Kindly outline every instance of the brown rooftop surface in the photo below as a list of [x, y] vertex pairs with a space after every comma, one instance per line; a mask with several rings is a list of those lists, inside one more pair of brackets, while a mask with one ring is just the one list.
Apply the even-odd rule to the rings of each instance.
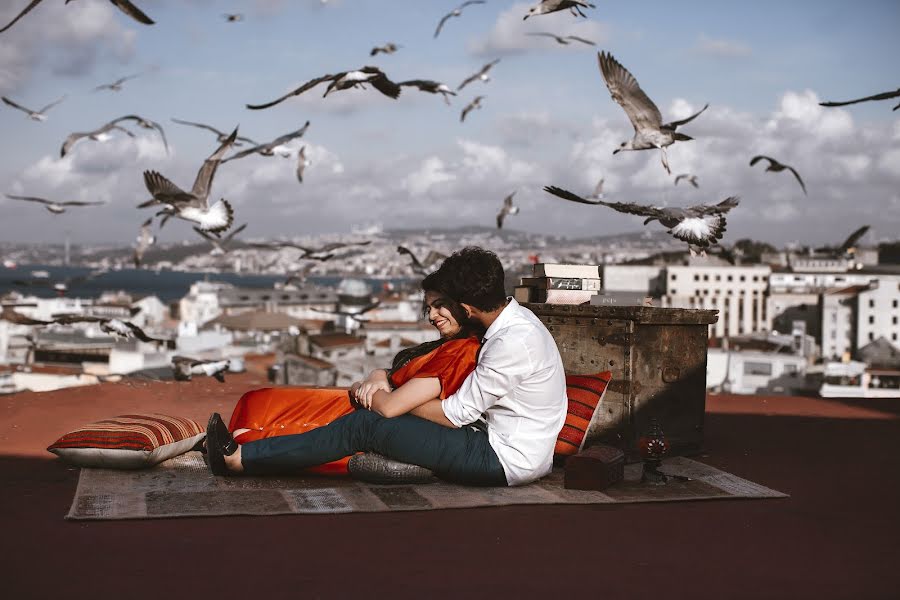
[[358, 336], [342, 333], [326, 333], [328, 334], [311, 335], [309, 338], [310, 343], [321, 348], [327, 348], [348, 345], [359, 345], [364, 344], [364, 339]]
[[232, 315], [220, 315], [205, 325], [217, 324], [227, 329], [243, 331], [276, 331], [285, 330], [292, 326], [303, 327], [303, 321], [283, 313], [262, 311], [251, 311]]
[[900, 400], [845, 400], [721, 395], [708, 397], [704, 462], [792, 495], [780, 500], [737, 500], [604, 506], [536, 506], [373, 514], [206, 518], [105, 522], [64, 522], [79, 473], [43, 450], [63, 432], [87, 421], [138, 410], [190, 416], [204, 423], [211, 410], [227, 416], [242, 392], [266, 385], [263, 378], [247, 373], [228, 376], [225, 385], [204, 377], [181, 383], [118, 382], [46, 393], [25, 393], [0, 398], [0, 465], [4, 596], [11, 598], [99, 598], [127, 589], [128, 598], [510, 598], [664, 598], [668, 599], [813, 598], [820, 599], [895, 598], [900, 581], [897, 565], [900, 494]]

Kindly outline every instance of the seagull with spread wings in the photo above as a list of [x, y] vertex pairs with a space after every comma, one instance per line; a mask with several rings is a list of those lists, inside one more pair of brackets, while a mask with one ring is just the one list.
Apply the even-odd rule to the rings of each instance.
[[816, 249], [817, 252], [826, 253], [841, 257], [851, 252], [855, 252], [859, 240], [869, 231], [870, 227], [868, 224], [859, 228], [849, 235], [840, 246], [836, 247], [830, 246], [821, 247]]
[[446, 84], [440, 82], [429, 80], [410, 80], [401, 82], [396, 85], [403, 87], [406, 86], [410, 86], [418, 88], [421, 91], [434, 94], [441, 93], [446, 104], [450, 105], [449, 96], [456, 96], [456, 92], [452, 91]]
[[516, 192], [515, 191], [505, 197], [503, 205], [498, 213], [496, 217], [497, 228], [501, 229], [504, 221], [507, 215], [515, 215], [519, 213], [519, 207], [513, 205], [513, 198]]
[[683, 179], [690, 183], [694, 188], [699, 188], [699, 184], [698, 184], [696, 175], [686, 174], [680, 174], [675, 178], [674, 185], [677, 186], [679, 182]]
[[572, 35], [562, 36], [548, 32], [529, 32], [525, 35], [539, 37], [548, 37], [555, 40], [562, 45], [566, 45], [570, 44], [570, 41], [576, 41], [587, 45], [596, 46], [596, 43], [590, 40]]
[[201, 230], [214, 233], [221, 233], [231, 226], [234, 214], [231, 205], [224, 198], [210, 206], [209, 199], [211, 187], [217, 168], [223, 157], [237, 136], [238, 128], [204, 161], [199, 170], [192, 188], [190, 192], [186, 192], [156, 171], [144, 171], [144, 180], [146, 187], [154, 198], [139, 205], [138, 209], [152, 206], [165, 205], [164, 209], [156, 215], [164, 215], [163, 223], [172, 216], [197, 223]]
[[307, 120], [303, 126], [299, 129], [283, 135], [276, 138], [270, 142], [261, 144], [257, 144], [252, 147], [242, 150], [227, 158], [221, 161], [224, 163], [233, 160], [243, 158], [252, 154], [257, 154], [268, 157], [278, 154], [286, 158], [292, 155], [293, 151], [285, 145], [296, 139], [300, 138], [305, 134], [311, 122]]
[[217, 238], [196, 227], [193, 228], [196, 233], [211, 243], [213, 248], [209, 253], [213, 256], [221, 256], [226, 254], [229, 250], [227, 247], [238, 233], [242, 232], [246, 228], [248, 224], [246, 223], [228, 233], [228, 235], [221, 239], [217, 239]]
[[493, 66], [500, 62], [500, 58], [498, 58], [486, 64], [476, 73], [467, 78], [458, 86], [457, 91], [461, 90], [470, 83], [479, 80], [485, 82], [485, 83], [490, 80], [489, 72]]
[[[171, 120], [179, 124], [191, 126], [207, 130], [215, 134], [218, 142], [223, 143], [228, 138], [228, 134], [213, 127], [205, 124], [172, 118]], [[249, 138], [241, 136], [238, 136], [233, 144], [234, 147], [238, 147], [242, 146], [241, 141], [245, 141], [257, 146], [257, 142]]]
[[564, 199], [586, 204], [607, 206], [619, 212], [645, 217], [644, 226], [655, 219], [668, 229], [668, 233], [677, 239], [687, 242], [693, 253], [693, 246], [705, 248], [718, 242], [726, 229], [726, 214], [740, 203], [737, 197], [730, 197], [715, 205], [698, 205], [685, 208], [671, 207], [658, 207], [629, 203], [597, 201], [589, 200], [566, 190], [555, 186], [545, 186], [544, 191]]
[[382, 46], [373, 47], [370, 52], [370, 56], [375, 56], [380, 53], [388, 54], [392, 54], [396, 52], [401, 46], [392, 42], [389, 42]]
[[414, 272], [425, 277], [429, 272], [429, 268], [438, 262], [447, 258], [447, 255], [441, 253], [431, 249], [424, 259], [420, 260], [411, 250], [403, 246], [398, 246], [397, 251], [400, 255], [404, 254], [409, 256], [411, 261], [411, 266]]
[[39, 203], [43, 204], [46, 209], [53, 214], [61, 214], [66, 211], [66, 207], [75, 206], [89, 206], [106, 204], [103, 202], [93, 202], [75, 201], [57, 202], [38, 197], [11, 195], [6, 193], [6, 197], [15, 200], [25, 201]]
[[256, 105], [247, 104], [246, 108], [255, 110], [264, 109], [278, 104], [291, 97], [299, 95], [326, 81], [331, 81], [322, 97], [326, 97], [330, 92], [345, 90], [351, 88], [365, 88], [365, 84], [370, 84], [385, 96], [395, 99], [400, 95], [401, 89], [399, 85], [389, 79], [379, 68], [372, 66], [365, 66], [358, 70], [326, 75], [312, 79], [290, 92], [270, 102]]
[[237, 22], [243, 21], [244, 15], [240, 13], [227, 13], [222, 15], [228, 23]]
[[442, 17], [438, 24], [433, 37], [437, 38], [447, 20], [453, 17], [459, 17], [462, 15], [462, 11], [466, 6], [478, 4], [486, 4], [486, 0], [467, 0]]
[[7, 305], [3, 305], [0, 314], [0, 320], [6, 321], [14, 324], [35, 326], [42, 325], [50, 325], [52, 321], [48, 321], [33, 319], [15, 310], [13, 306]]
[[377, 300], [354, 311], [342, 310], [324, 310], [315, 308], [311, 308], [310, 310], [321, 313], [338, 315], [346, 317], [361, 323], [370, 321], [360, 316], [380, 306], [380, 302]]
[[153, 216], [142, 224], [137, 238], [133, 256], [133, 264], [136, 269], [140, 268], [145, 252], [157, 242], [156, 237], [152, 232], [152, 226]]
[[761, 160], [765, 160], [769, 162], [768, 168], [764, 169], [768, 172], [780, 172], [786, 170], [790, 171], [798, 181], [805, 195], [807, 195], [806, 187], [798, 172], [792, 167], [782, 163], [770, 157], [762, 155], [757, 155], [752, 158], [749, 164], [753, 166]]
[[117, 92], [121, 91], [123, 86], [124, 82], [138, 77], [138, 74], [135, 74], [122, 77], [111, 83], [103, 84], [95, 87], [93, 91], [109, 90]]
[[630, 72], [626, 69], [610, 54], [604, 51], [598, 54], [598, 61], [601, 72], [612, 98], [623, 108], [634, 128], [633, 139], [622, 143], [612, 154], [627, 150], [644, 150], [658, 148], [662, 154], [662, 163], [667, 172], [671, 174], [667, 159], [665, 148], [677, 141], [692, 140], [689, 136], [676, 132], [677, 127], [690, 122], [707, 109], [708, 103], [699, 111], [684, 119], [663, 124], [660, 111], [650, 98], [646, 95]]
[[52, 323], [67, 325], [78, 323], [96, 323], [103, 332], [111, 335], [119, 339], [130, 339], [135, 338], [143, 342], [150, 343], [160, 343], [165, 344], [168, 340], [155, 338], [149, 336], [139, 327], [130, 321], [114, 318], [109, 318], [86, 315], [72, 314], [74, 315], [60, 315], [53, 318]]
[[176, 381], [190, 381], [193, 375], [204, 375], [213, 377], [223, 384], [225, 381], [225, 374], [229, 369], [230, 362], [228, 359], [218, 360], [202, 360], [181, 356], [173, 356], [171, 360], [173, 369], [173, 376]]
[[[881, 93], [865, 97], [847, 101], [828, 101], [818, 103], [822, 106], [829, 107], [835, 107], [855, 104], [858, 103], [870, 101], [878, 101], [892, 99], [900, 97], [900, 87], [897, 90], [888, 92]], [[900, 109], [900, 102], [891, 110], [895, 111]]]
[[295, 171], [296, 176], [299, 182], [303, 184], [303, 176], [306, 168], [311, 165], [311, 160], [306, 155], [306, 146], [304, 145], [299, 149], [297, 157], [297, 163]]
[[135, 137], [133, 133], [113, 121], [105, 124], [96, 130], [87, 132], [73, 132], [66, 138], [61, 146], [60, 153], [60, 157], [63, 158], [71, 151], [76, 142], [83, 138], [87, 138], [95, 141], [104, 142], [111, 140], [113, 136], [108, 132], [115, 131], [120, 131], [133, 138]]
[[144, 129], [151, 129], [155, 130], [159, 133], [164, 145], [167, 155], [169, 151], [169, 149], [165, 133], [161, 125], [154, 121], [135, 115], [127, 115], [114, 120], [110, 123], [117, 124], [122, 121], [134, 121], [136, 125]]
[[5, 96], [0, 97], [4, 103], [10, 106], [26, 113], [29, 118], [35, 121], [42, 122], [47, 120], [46, 111], [62, 102], [67, 96], [65, 95], [36, 111], [27, 108], [13, 101]]
[[525, 20], [532, 16], [542, 15], [564, 10], [569, 10], [574, 16], [587, 18], [581, 9], [584, 8], [597, 8], [594, 4], [587, 2], [576, 0], [541, 0], [538, 6], [533, 7], [529, 9], [527, 14], [522, 18]]
[[461, 112], [460, 117], [460, 122], [464, 122], [466, 117], [472, 110], [481, 108], [481, 101], [486, 97], [479, 95], [474, 98]]
[[[121, 11], [135, 20], [143, 24], [151, 25], [155, 22], [152, 20], [132, 3], [128, 0], [110, 0], [111, 3], [117, 7]], [[12, 21], [2, 28], [0, 28], [0, 33], [2, 33], [14, 25], [19, 20], [39, 4], [43, 0], [32, 0]], [[65, 0], [66, 5], [73, 0]]]

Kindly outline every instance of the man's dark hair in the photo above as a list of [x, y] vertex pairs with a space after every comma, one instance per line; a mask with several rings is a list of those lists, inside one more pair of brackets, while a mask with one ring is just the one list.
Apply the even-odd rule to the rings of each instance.
[[490, 312], [503, 306], [506, 301], [505, 281], [503, 267], [497, 256], [492, 252], [479, 247], [472, 246], [461, 249], [445, 259], [438, 270], [426, 276], [422, 283], [423, 289], [432, 289], [458, 302], [467, 304], [486, 312]]

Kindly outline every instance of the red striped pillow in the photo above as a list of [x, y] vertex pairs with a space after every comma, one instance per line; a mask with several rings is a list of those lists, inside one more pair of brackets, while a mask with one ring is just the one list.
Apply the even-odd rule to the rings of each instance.
[[566, 375], [568, 406], [566, 420], [557, 438], [554, 453], [555, 458], [573, 455], [579, 452], [583, 447], [588, 426], [602, 399], [611, 378], [611, 371], [607, 371], [591, 375]]
[[79, 466], [109, 468], [139, 468], [148, 467], [188, 451], [205, 436], [205, 429], [196, 422], [190, 419], [159, 414], [131, 414], [94, 422], [67, 433], [46, 449], [51, 452]]

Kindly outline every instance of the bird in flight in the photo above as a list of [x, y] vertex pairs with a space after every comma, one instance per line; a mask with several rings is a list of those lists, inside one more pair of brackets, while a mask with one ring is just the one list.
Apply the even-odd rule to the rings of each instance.
[[438, 262], [447, 258], [447, 255], [441, 253], [431, 249], [424, 259], [420, 260], [411, 250], [403, 246], [398, 246], [396, 251], [400, 254], [404, 254], [410, 257], [412, 269], [418, 274], [424, 276], [429, 273], [429, 268]]
[[156, 237], [152, 232], [152, 224], [153, 218], [151, 217], [143, 223], [137, 238], [133, 256], [133, 263], [136, 269], [140, 268], [145, 252], [156, 243]]
[[139, 205], [138, 209], [163, 204], [165, 208], [156, 215], [164, 215], [161, 225], [169, 218], [173, 216], [199, 224], [199, 229], [213, 233], [220, 233], [228, 229], [233, 221], [233, 208], [224, 198], [210, 206], [209, 196], [216, 171], [222, 158], [236, 138], [238, 129], [236, 127], [231, 135], [204, 162], [198, 172], [191, 191], [186, 192], [156, 171], [144, 171], [144, 180], [146, 187], [154, 198]]
[[468, 113], [475, 109], [481, 109], [481, 101], [486, 97], [479, 95], [474, 98], [461, 112], [460, 121], [463, 123]]
[[33, 319], [17, 311], [11, 306], [7, 305], [3, 305], [0, 314], [0, 320], [21, 325], [48, 325], [52, 322], [41, 320]]
[[4, 103], [10, 106], [26, 113], [29, 118], [35, 121], [43, 122], [47, 120], [46, 111], [62, 102], [67, 96], [64, 96], [36, 111], [27, 108], [13, 101], [5, 96], [0, 97]]
[[306, 146], [305, 145], [300, 148], [298, 152], [296, 169], [295, 173], [299, 182], [303, 184], [303, 175], [306, 168], [311, 165], [311, 161], [307, 158], [305, 150]]
[[116, 119], [110, 122], [117, 125], [119, 122], [128, 120], [136, 122], [135, 124], [144, 129], [154, 129], [159, 133], [164, 145], [167, 155], [169, 150], [165, 133], [161, 125], [154, 121], [135, 115], [127, 115]]
[[519, 213], [519, 207], [513, 205], [513, 198], [516, 192], [515, 191], [505, 197], [503, 205], [498, 213], [496, 217], [497, 228], [501, 229], [504, 221], [507, 215], [515, 215]]
[[237, 234], [241, 232], [247, 227], [247, 223], [246, 223], [232, 230], [228, 235], [221, 239], [217, 239], [217, 238], [196, 227], [193, 228], [196, 233], [212, 244], [213, 248], [210, 253], [212, 256], [220, 256], [225, 255], [228, 251], [227, 247]]
[[227, 22], [239, 22], [244, 19], [244, 15], [240, 13], [227, 13], [222, 15]]
[[135, 138], [134, 134], [130, 131], [119, 125], [114, 121], [107, 123], [95, 130], [87, 132], [72, 132], [64, 141], [60, 150], [60, 157], [63, 158], [71, 151], [76, 142], [83, 138], [87, 138], [96, 141], [105, 142], [112, 138], [109, 132], [114, 130], [123, 132], [130, 137]]
[[34, 202], [43, 204], [48, 211], [54, 214], [61, 214], [66, 211], [66, 207], [75, 206], [86, 206], [101, 205], [105, 202], [93, 202], [75, 201], [57, 202], [38, 197], [11, 195], [6, 193], [6, 197], [15, 200]]
[[684, 119], [663, 124], [660, 111], [650, 98], [646, 95], [630, 72], [626, 69], [609, 53], [603, 52], [597, 54], [601, 72], [612, 98], [623, 108], [634, 128], [633, 139], [620, 144], [613, 154], [626, 150], [643, 150], [657, 148], [662, 152], [662, 163], [667, 172], [671, 174], [667, 159], [665, 148], [677, 141], [692, 140], [689, 136], [676, 132], [676, 128], [689, 122], [706, 110], [708, 104], [696, 113]]
[[[151, 25], [155, 22], [152, 20], [132, 3], [128, 0], [111, 0], [109, 1], [121, 11], [135, 20], [143, 24]], [[4, 32], [15, 24], [19, 20], [39, 4], [43, 0], [32, 0], [12, 21], [2, 28], [0, 28], [0, 33]], [[65, 0], [66, 5], [73, 0]]]
[[316, 312], [344, 316], [361, 323], [369, 321], [369, 319], [363, 318], [360, 316], [380, 306], [380, 301], [375, 301], [354, 311], [342, 310], [324, 310], [315, 308], [311, 308], [311, 310]]
[[478, 4], [486, 4], [486, 0], [467, 0], [442, 17], [438, 24], [434, 34], [434, 38], [437, 38], [447, 20], [453, 17], [459, 17], [462, 15], [462, 11], [466, 6]]
[[[171, 120], [179, 124], [187, 125], [207, 130], [215, 134], [219, 143], [223, 142], [228, 138], [228, 134], [213, 127], [205, 124], [172, 118]], [[257, 146], [257, 142], [247, 137], [238, 136], [233, 145], [235, 147], [239, 147], [243, 145], [239, 141], [245, 141]]]
[[480, 80], [486, 82], [490, 80], [488, 73], [493, 66], [500, 62], [499, 58], [486, 64], [476, 73], [467, 78], [458, 86], [457, 91], [459, 91], [469, 84], [477, 80]]
[[120, 339], [130, 339], [134, 338], [147, 343], [166, 343], [167, 340], [150, 337], [139, 327], [130, 321], [113, 318], [108, 318], [85, 315], [61, 315], [53, 318], [52, 322], [65, 325], [77, 323], [96, 323], [102, 331]]
[[868, 224], [859, 228], [849, 235], [840, 246], [836, 248], [832, 246], [821, 247], [816, 249], [817, 252], [828, 253], [834, 256], [842, 257], [852, 251], [855, 251], [858, 241], [869, 231], [870, 227]]
[[201, 360], [180, 356], [173, 356], [171, 360], [173, 369], [173, 375], [175, 380], [180, 381], [190, 381], [193, 375], [204, 375], [213, 377], [223, 384], [225, 381], [225, 374], [229, 368], [230, 361], [226, 359], [222, 360]]
[[584, 8], [596, 8], [594, 4], [587, 2], [576, 0], [542, 0], [538, 5], [529, 9], [527, 14], [522, 18], [525, 20], [532, 16], [542, 15], [564, 10], [569, 10], [574, 16], [587, 18], [581, 9]]
[[392, 42], [389, 42], [382, 46], [373, 47], [370, 52], [370, 56], [375, 56], [380, 53], [388, 54], [392, 54], [396, 52], [401, 46]]
[[699, 184], [698, 184], [696, 175], [686, 174], [679, 174], [675, 179], [674, 184], [677, 186], [679, 182], [683, 179], [690, 183], [694, 187], [699, 189]]
[[782, 163], [770, 157], [762, 155], [757, 155], [752, 158], [750, 162], [750, 166], [753, 166], [761, 160], [765, 160], [769, 162], [769, 166], [765, 169], [766, 171], [777, 172], [788, 170], [792, 173], [799, 183], [805, 195], [807, 195], [806, 187], [798, 172], [792, 167]]
[[655, 219], [668, 229], [668, 233], [677, 239], [687, 242], [693, 253], [693, 246], [705, 248], [718, 242], [726, 229], [726, 214], [739, 203], [738, 197], [730, 197], [715, 205], [698, 205], [685, 208], [671, 207], [657, 207], [632, 203], [607, 202], [589, 200], [556, 186], [545, 186], [544, 191], [564, 199], [586, 204], [607, 206], [619, 212], [646, 217], [644, 221], [644, 226]]
[[570, 41], [577, 41], [592, 46], [596, 46], [596, 43], [590, 40], [572, 35], [566, 36], [562, 36], [548, 32], [530, 32], [525, 35], [540, 37], [548, 37], [556, 40], [559, 44], [564, 45], [570, 44]]
[[[847, 101], [828, 101], [819, 103], [821, 106], [830, 107], [844, 106], [869, 101], [877, 101], [891, 99], [900, 97], [900, 87], [897, 90], [888, 92], [881, 93], [865, 97]], [[895, 111], [900, 109], [900, 102], [891, 110]]]
[[299, 95], [326, 81], [330, 81], [323, 98], [333, 91], [339, 91], [357, 87], [365, 89], [365, 84], [369, 84], [386, 96], [395, 99], [400, 95], [401, 89], [399, 85], [389, 79], [379, 68], [372, 66], [365, 66], [358, 70], [326, 75], [312, 79], [290, 92], [270, 102], [256, 105], [246, 104], [247, 109], [257, 110], [271, 107], [293, 96]]
[[429, 80], [409, 80], [407, 81], [399, 82], [397, 85], [402, 87], [407, 86], [416, 87], [421, 91], [434, 94], [438, 93], [442, 94], [446, 104], [449, 105], [449, 96], [455, 96], [456, 92], [452, 91], [446, 84], [440, 82]]
[[111, 83], [103, 84], [95, 87], [93, 91], [109, 90], [117, 92], [121, 91], [123, 86], [124, 82], [139, 77], [136, 73], [135, 75], [131, 75], [122, 77]]
[[269, 157], [278, 154], [286, 158], [290, 156], [293, 152], [286, 144], [303, 136], [310, 125], [310, 121], [307, 120], [303, 126], [299, 129], [278, 137], [268, 143], [258, 144], [254, 142], [254, 146], [240, 151], [222, 161], [223, 163], [233, 160], [243, 158], [252, 154], [257, 154]]

